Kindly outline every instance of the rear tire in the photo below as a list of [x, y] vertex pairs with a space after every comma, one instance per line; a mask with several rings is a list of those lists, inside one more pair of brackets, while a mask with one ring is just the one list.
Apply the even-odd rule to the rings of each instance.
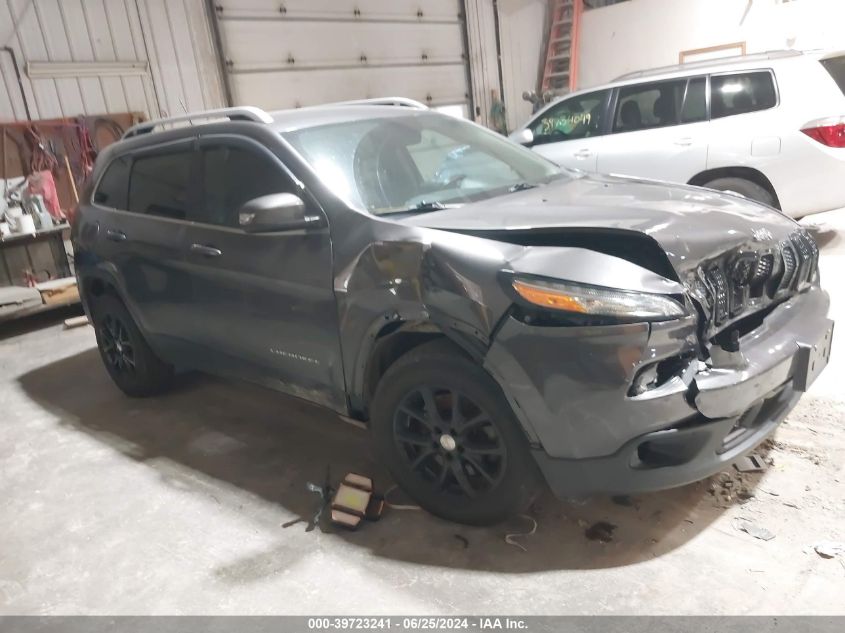
[[430, 513], [448, 520], [473, 525], [494, 524], [525, 510], [540, 490], [541, 476], [530, 454], [525, 436], [498, 384], [479, 366], [446, 341], [434, 341], [413, 349], [393, 364], [380, 381], [371, 408], [370, 428], [376, 451], [402, 489]]
[[148, 345], [124, 304], [114, 296], [107, 294], [96, 299], [93, 306], [92, 313], [98, 347], [104, 364], [113, 381], [129, 397], [144, 397], [159, 394], [170, 386], [173, 376], [173, 367], [160, 360]]
[[703, 185], [707, 188], [725, 192], [737, 194], [741, 196], [767, 205], [773, 207], [777, 205], [774, 197], [771, 192], [756, 183], [742, 178], [734, 177], [725, 177], [713, 180]]

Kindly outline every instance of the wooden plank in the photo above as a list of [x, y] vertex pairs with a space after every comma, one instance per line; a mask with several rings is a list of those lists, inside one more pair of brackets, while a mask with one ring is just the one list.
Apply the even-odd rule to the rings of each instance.
[[66, 319], [63, 323], [65, 329], [69, 329], [84, 326], [89, 324], [88, 316], [84, 315], [80, 315], [82, 316], [73, 317]]

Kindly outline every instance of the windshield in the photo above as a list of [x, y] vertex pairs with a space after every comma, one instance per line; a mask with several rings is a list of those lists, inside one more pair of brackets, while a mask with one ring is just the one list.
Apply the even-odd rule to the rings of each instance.
[[416, 210], [430, 210], [454, 204], [480, 200], [546, 182], [562, 176], [560, 168], [536, 154], [490, 131], [449, 116], [423, 112], [410, 115], [348, 121], [300, 129], [282, 134], [311, 165], [327, 187], [354, 207], [377, 215]]

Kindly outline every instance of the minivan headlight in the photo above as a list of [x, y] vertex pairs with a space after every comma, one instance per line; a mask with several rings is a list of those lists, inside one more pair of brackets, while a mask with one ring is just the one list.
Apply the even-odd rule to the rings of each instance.
[[521, 278], [513, 278], [512, 286], [519, 296], [527, 302], [544, 308], [579, 314], [614, 317], [623, 319], [666, 320], [682, 317], [687, 314], [683, 305], [671, 297], [655, 294], [624, 291], [603, 287], [584, 285], [568, 281], [550, 281]]

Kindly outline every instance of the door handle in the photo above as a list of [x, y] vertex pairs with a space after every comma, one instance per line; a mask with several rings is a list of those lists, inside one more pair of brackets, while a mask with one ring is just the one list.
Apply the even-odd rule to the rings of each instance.
[[190, 246], [190, 251], [195, 253], [200, 254], [206, 257], [217, 257], [222, 255], [222, 251], [214, 247], [195, 243]]
[[111, 241], [117, 242], [121, 242], [126, 241], [127, 237], [123, 231], [112, 229], [107, 229], [106, 234], [106, 238]]
[[693, 138], [689, 137], [682, 137], [684, 138], [677, 139], [675, 142], [676, 145], [681, 146], [689, 146], [693, 144]]
[[592, 156], [592, 151], [588, 149], [582, 149], [574, 153], [574, 157], [580, 159], [584, 159], [588, 158]]

